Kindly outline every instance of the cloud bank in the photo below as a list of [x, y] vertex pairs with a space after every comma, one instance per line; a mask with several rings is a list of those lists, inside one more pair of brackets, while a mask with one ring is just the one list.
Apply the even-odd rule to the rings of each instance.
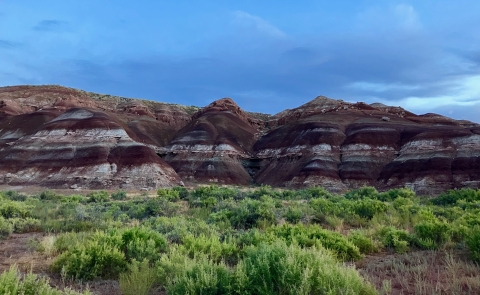
[[[0, 58], [6, 64], [0, 71], [2, 84], [60, 84], [99, 92], [200, 106], [222, 97], [232, 97], [244, 108], [250, 111], [273, 113], [300, 105], [319, 95], [350, 101], [380, 102], [392, 105], [399, 105], [416, 113], [436, 112], [459, 119], [467, 119], [480, 122], [480, 34], [473, 27], [480, 27], [480, 18], [457, 14], [458, 27], [437, 20], [449, 9], [435, 11], [405, 3], [389, 3], [382, 6], [364, 5], [346, 15], [337, 16], [348, 18], [348, 22], [342, 22], [344, 27], [323, 27], [320, 33], [306, 26], [303, 33], [295, 32], [282, 25], [280, 15], [289, 13], [288, 9], [268, 17], [232, 6], [208, 15], [202, 24], [202, 16], [194, 15], [191, 25], [169, 23], [165, 20], [144, 19], [142, 14], [123, 15], [121, 19], [106, 19], [68, 20], [68, 24], [53, 17], [38, 20], [30, 27], [32, 39], [0, 39], [0, 53], [10, 52]], [[461, 1], [456, 5], [468, 10], [474, 9], [469, 1]], [[311, 18], [326, 12], [320, 11], [301, 12]], [[44, 35], [51, 32], [56, 32], [55, 38]], [[189, 37], [174, 36], [172, 31]], [[266, 16], [276, 13], [264, 11]], [[26, 46], [16, 46], [25, 42]]]

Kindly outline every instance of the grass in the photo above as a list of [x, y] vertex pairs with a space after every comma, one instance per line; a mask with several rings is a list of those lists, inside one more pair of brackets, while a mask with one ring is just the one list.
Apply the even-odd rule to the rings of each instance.
[[468, 295], [480, 294], [480, 269], [479, 265], [469, 260], [464, 253], [460, 252], [428, 251], [417, 251], [404, 254], [394, 254], [379, 256], [372, 256], [356, 264], [359, 269], [381, 292], [381, 294], [414, 294], [425, 295], [470, 294]]
[[155, 270], [149, 266], [149, 262], [145, 260], [141, 262], [134, 262], [129, 268], [128, 272], [120, 274], [119, 282], [121, 291], [122, 291], [123, 295], [147, 295], [152, 288], [157, 278]]
[[32, 273], [29, 273], [25, 275], [21, 275], [16, 265], [12, 265], [9, 270], [0, 274], [0, 294], [11, 295], [81, 295], [79, 294], [87, 295], [92, 294], [88, 291], [79, 293], [67, 288], [63, 290], [52, 288], [49, 284], [49, 280]]

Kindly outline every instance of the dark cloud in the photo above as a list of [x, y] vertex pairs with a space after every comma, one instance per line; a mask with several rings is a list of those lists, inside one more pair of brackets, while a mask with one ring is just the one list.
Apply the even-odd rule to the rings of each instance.
[[37, 25], [33, 27], [33, 30], [38, 31], [45, 31], [43, 32], [56, 31], [62, 29], [62, 28], [65, 23], [64, 21], [56, 20], [41, 20]]
[[[37, 73], [44, 83], [62, 84], [92, 91], [192, 105], [205, 105], [215, 99], [228, 96], [233, 98], [246, 110], [273, 113], [299, 105], [319, 95], [351, 101], [364, 101], [371, 103], [379, 100], [397, 105], [399, 101], [408, 97], [420, 97], [427, 98], [451, 95], [457, 91], [460, 78], [480, 74], [480, 44], [471, 43], [470, 51], [454, 50], [443, 40], [427, 30], [423, 30], [412, 7], [401, 6], [395, 12], [396, 21], [388, 26], [389, 16], [382, 16], [379, 26], [374, 20], [367, 29], [346, 31], [341, 34], [309, 37], [292, 37], [256, 16], [236, 12], [236, 23], [240, 22], [240, 28], [234, 29], [232, 33], [213, 41], [200, 50], [205, 57], [178, 59], [169, 58], [160, 54], [120, 56], [113, 61], [105, 62], [96, 57], [57, 62], [53, 65], [41, 67]], [[38, 31], [52, 31], [62, 29], [66, 23], [56, 20], [43, 20], [33, 28]], [[473, 96], [462, 101], [476, 101], [480, 99]], [[0, 42], [0, 47], [8, 47], [9, 43]], [[449, 108], [440, 108], [440, 112], [446, 113]], [[471, 112], [465, 112], [466, 116], [473, 116]]]
[[[433, 45], [417, 39], [401, 42], [397, 39], [379, 41], [372, 37], [366, 38], [347, 38], [343, 40], [331, 40], [318, 45], [294, 46], [268, 58], [243, 57], [239, 52], [236, 58], [227, 58], [220, 56], [209, 58], [194, 58], [175, 61], [159, 57], [101, 65], [93, 62], [76, 60], [59, 67], [68, 71], [55, 79], [70, 79], [68, 84], [79, 83], [104, 92], [117, 92], [117, 94], [189, 104], [199, 104], [219, 98], [229, 96], [239, 100], [244, 100], [249, 110], [275, 113], [287, 107], [294, 107], [319, 95], [354, 101], [367, 100], [377, 97], [383, 100], [397, 101], [408, 96], [428, 97], [446, 94], [453, 87], [448, 68], [442, 67], [436, 62], [442, 58], [442, 52], [432, 49]], [[387, 85], [382, 89], [361, 88], [351, 86], [362, 81]], [[110, 90], [104, 85], [114, 85]], [[456, 71], [456, 75], [466, 74]]]

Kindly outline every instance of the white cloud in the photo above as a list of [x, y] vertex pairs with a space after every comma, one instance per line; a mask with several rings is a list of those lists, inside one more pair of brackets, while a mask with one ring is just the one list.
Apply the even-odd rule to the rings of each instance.
[[286, 34], [282, 31], [262, 18], [248, 13], [243, 11], [234, 11], [234, 23], [239, 25], [243, 27], [253, 28], [259, 32], [266, 34], [273, 37], [282, 38], [286, 37]]
[[416, 90], [420, 89], [420, 86], [414, 85], [408, 85], [397, 83], [390, 84], [382, 83], [378, 83], [366, 82], [362, 81], [360, 82], [356, 82], [349, 85], [346, 87], [352, 89], [359, 90], [377, 92], [382, 92], [396, 90]]
[[423, 111], [445, 106], [449, 105], [468, 106], [472, 106], [480, 102], [480, 75], [476, 75], [474, 76], [470, 76], [458, 78], [453, 87], [448, 90], [449, 94], [429, 97], [422, 97], [414, 96], [405, 98], [400, 101], [400, 104], [408, 109], [413, 109]]
[[414, 32], [420, 30], [422, 26], [419, 15], [413, 6], [405, 4], [398, 4], [400, 5], [384, 7], [372, 6], [358, 14], [358, 22], [357, 24], [358, 28], [371, 32], [387, 31], [398, 30], [410, 32]]
[[400, 25], [401, 26], [406, 29], [416, 29], [421, 27], [421, 26], [417, 13], [411, 5], [401, 4], [394, 7], [393, 10], [395, 14]]

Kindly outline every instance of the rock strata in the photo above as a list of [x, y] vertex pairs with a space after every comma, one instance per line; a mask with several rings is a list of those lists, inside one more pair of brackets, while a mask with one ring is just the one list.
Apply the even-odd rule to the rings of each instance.
[[365, 185], [376, 186], [379, 190], [407, 186], [421, 194], [430, 195], [448, 189], [465, 187], [480, 188], [480, 125], [467, 121], [459, 121], [435, 114], [416, 115], [402, 108], [379, 104], [351, 103], [320, 96], [301, 106], [272, 115], [244, 112], [231, 98], [220, 99], [203, 108], [191, 107], [98, 94], [57, 86], [16, 86], [0, 88], [0, 184], [24, 185], [31, 184], [53, 187], [88, 188], [154, 188], [188, 183], [261, 184], [284, 187], [323, 186], [332, 191], [339, 192]]
[[238, 107], [232, 99], [226, 98], [214, 102], [194, 114], [190, 123], [177, 132], [170, 144], [158, 149], [159, 153], [175, 170], [184, 180], [230, 184], [250, 184], [254, 180], [242, 164], [242, 160], [252, 157], [252, 147], [255, 141], [255, 135], [258, 131], [245, 112]]

